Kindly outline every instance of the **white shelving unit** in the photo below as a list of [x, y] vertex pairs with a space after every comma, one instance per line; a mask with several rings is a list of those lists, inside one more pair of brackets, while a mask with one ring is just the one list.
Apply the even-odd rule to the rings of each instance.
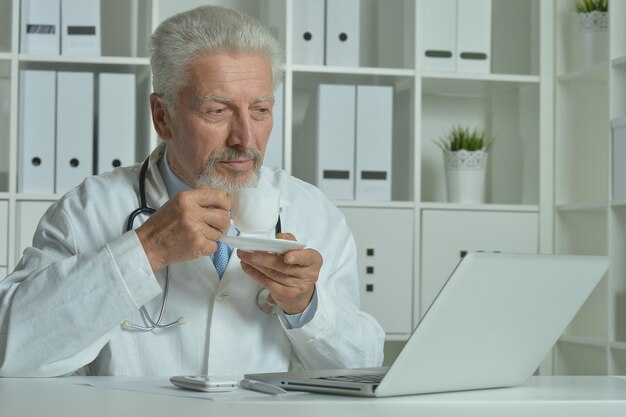
[[[255, 16], [270, 26], [285, 49], [284, 168], [295, 174], [306, 155], [295, 153], [297, 142], [307, 132], [306, 117], [317, 85], [321, 83], [384, 85], [394, 87], [392, 202], [337, 201], [358, 239], [363, 305], [388, 326], [388, 354], [393, 357], [428, 305], [420, 305], [423, 287], [433, 288], [456, 264], [460, 250], [499, 250], [505, 240], [515, 242], [515, 229], [490, 240], [480, 232], [489, 229], [494, 218], [513, 226], [522, 218], [530, 221], [531, 237], [509, 249], [548, 253], [553, 250], [553, 88], [553, 34], [554, 10], [552, 2], [533, 0], [493, 0], [491, 74], [422, 72], [420, 59], [423, 0], [360, 0], [360, 65], [356, 67], [312, 66], [293, 63], [291, 50], [293, 41], [292, 12], [301, 0], [222, 1], [102, 0], [102, 58], [40, 57], [19, 54], [19, 0], [0, 0], [0, 223], [8, 225], [0, 249], [7, 253], [4, 265], [0, 255], [0, 268], [13, 269], [43, 209], [60, 196], [17, 193], [17, 139], [18, 79], [19, 69], [67, 69], [87, 71], [132, 72], [137, 75], [138, 130], [136, 147], [138, 159], [142, 159], [157, 142], [151, 127], [147, 98], [150, 91], [150, 74], [145, 43], [153, 29], [167, 16], [201, 4], [212, 3], [230, 6]], [[442, 154], [433, 141], [456, 123], [481, 127], [497, 138], [488, 169], [488, 203], [477, 205], [447, 204]], [[464, 216], [472, 217], [476, 231], [469, 235], [451, 221]], [[425, 258], [444, 276], [423, 276]], [[392, 253], [381, 247], [369, 258], [366, 250], [382, 244], [392, 244]], [[393, 287], [396, 294], [378, 290]], [[434, 247], [445, 247], [445, 253], [437, 252]], [[425, 240], [424, 229], [433, 233]], [[611, 210], [626, 212], [621, 206]], [[403, 219], [401, 224], [388, 220]], [[436, 216], [436, 225], [428, 222]], [[375, 264], [374, 273], [366, 273]], [[606, 202], [606, 195], [596, 197]]]
[[555, 253], [607, 255], [611, 258], [611, 265], [608, 273], [595, 290], [560, 340], [555, 351], [554, 370], [555, 374], [624, 374], [626, 370], [626, 264], [624, 260], [626, 237], [626, 211], [624, 201], [613, 200], [611, 194], [611, 119], [626, 116], [626, 68], [626, 32], [622, 26], [626, 15], [626, 3], [619, 1], [609, 1], [609, 53], [604, 61], [584, 65], [582, 57], [581, 34], [572, 0], [555, 0], [556, 84], [555, 161]]

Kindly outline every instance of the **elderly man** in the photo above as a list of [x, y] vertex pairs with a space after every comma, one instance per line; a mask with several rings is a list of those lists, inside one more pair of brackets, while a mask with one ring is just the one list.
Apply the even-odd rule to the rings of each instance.
[[[33, 247], [27, 249], [15, 271], [0, 283], [0, 376], [54, 376], [80, 372], [101, 375], [242, 374], [248, 372], [380, 366], [384, 333], [372, 317], [360, 311], [354, 240], [341, 214], [317, 189], [280, 171], [260, 167], [272, 125], [273, 92], [281, 76], [279, 47], [266, 28], [251, 18], [224, 8], [205, 6], [180, 14], [163, 22], [153, 34], [151, 64], [154, 80], [150, 102], [154, 127], [163, 141], [144, 163], [87, 179], [53, 205], [43, 217], [34, 236]], [[274, 188], [280, 191], [280, 238], [303, 242], [307, 247], [280, 254], [238, 251], [219, 242], [225, 234], [231, 234], [229, 192], [242, 187]], [[263, 289], [276, 306], [276, 313], [262, 311]]]

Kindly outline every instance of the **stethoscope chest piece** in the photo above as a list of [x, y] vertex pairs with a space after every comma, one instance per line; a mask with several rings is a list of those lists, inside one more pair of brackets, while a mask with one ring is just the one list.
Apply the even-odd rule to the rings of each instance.
[[274, 303], [269, 300], [270, 292], [267, 288], [262, 288], [257, 294], [257, 304], [260, 309], [264, 312], [268, 314], [272, 314], [276, 313], [278, 306]]

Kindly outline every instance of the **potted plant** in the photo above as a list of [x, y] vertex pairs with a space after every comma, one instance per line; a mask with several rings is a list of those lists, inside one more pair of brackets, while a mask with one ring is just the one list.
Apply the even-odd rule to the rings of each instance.
[[485, 183], [488, 155], [493, 143], [493, 139], [487, 136], [484, 130], [476, 128], [472, 129], [457, 125], [452, 128], [445, 136], [437, 140], [436, 144], [443, 150], [448, 201], [458, 203], [475, 203], [479, 204], [485, 202]]
[[580, 20], [581, 32], [582, 56], [584, 65], [591, 65], [608, 59], [608, 0], [576, 0], [575, 5]]

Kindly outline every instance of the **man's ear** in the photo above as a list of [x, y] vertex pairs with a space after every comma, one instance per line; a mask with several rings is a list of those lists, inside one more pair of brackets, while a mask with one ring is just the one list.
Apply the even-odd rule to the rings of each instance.
[[151, 115], [154, 127], [156, 131], [160, 138], [166, 141], [172, 138], [172, 134], [170, 126], [171, 120], [169, 113], [163, 102], [159, 98], [155, 92], [150, 95], [150, 101]]

